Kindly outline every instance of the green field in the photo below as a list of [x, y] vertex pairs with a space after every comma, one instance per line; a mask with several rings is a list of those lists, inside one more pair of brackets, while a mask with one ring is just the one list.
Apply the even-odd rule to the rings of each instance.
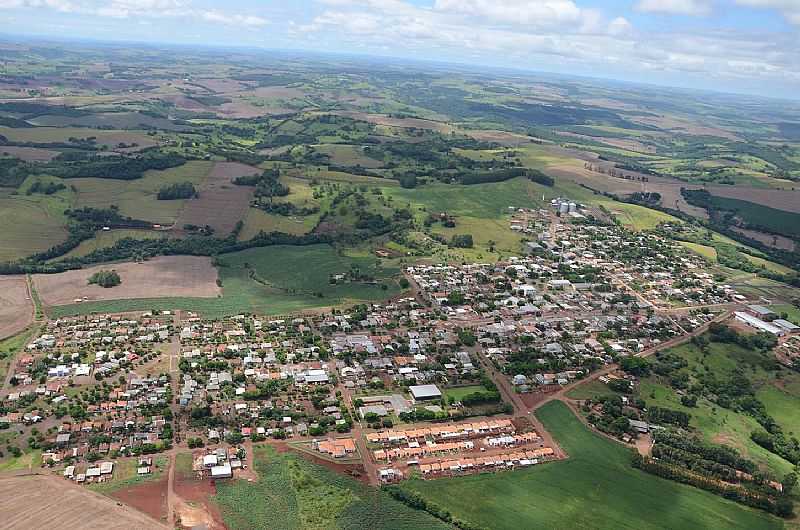
[[70, 206], [66, 191], [51, 196], [33, 195], [16, 195], [0, 189], [0, 256], [0, 261], [10, 261], [49, 249], [49, 248], [67, 239], [67, 233], [64, 227], [66, 221], [63, 215], [63, 210]]
[[655, 228], [659, 223], [666, 222], [680, 223], [680, 220], [672, 216], [656, 210], [637, 205], [610, 201], [600, 200], [595, 203], [605, 208], [623, 225], [631, 228], [637, 231]]
[[185, 202], [184, 200], [157, 200], [156, 196], [161, 188], [167, 185], [189, 181], [198, 186], [211, 170], [213, 163], [206, 161], [189, 161], [184, 165], [161, 171], [147, 171], [141, 179], [123, 181], [110, 179], [88, 178], [69, 179], [68, 184], [76, 186], [77, 192], [75, 207], [85, 207], [106, 208], [112, 204], [118, 206], [122, 215], [168, 225], [176, 220]]
[[137, 475], [138, 462], [138, 458], [128, 458], [116, 460], [111, 480], [101, 483], [92, 484], [87, 487], [98, 493], [109, 495], [117, 491], [139, 485], [148, 482], [157, 480], [162, 478], [168, 467], [168, 458], [164, 456], [154, 456], [150, 474], [146, 475]]
[[582, 384], [571, 390], [567, 394], [567, 398], [581, 400], [601, 398], [604, 397], [616, 396], [620, 393], [615, 392], [609, 388], [609, 386], [597, 380], [595, 380]]
[[[258, 248], [221, 256], [219, 260], [219, 276], [222, 282], [223, 295], [218, 298], [174, 298], [91, 302], [49, 308], [49, 313], [55, 317], [96, 312], [115, 312], [156, 309], [160, 310], [179, 309], [195, 311], [212, 318], [246, 312], [276, 315], [292, 313], [313, 308], [335, 306], [348, 302], [381, 300], [399, 293], [399, 287], [394, 279], [398, 271], [377, 266], [377, 258], [342, 256], [329, 245], [316, 245], [307, 247], [279, 246]], [[359, 267], [362, 273], [369, 273], [375, 277], [377, 284], [355, 283], [332, 285], [329, 280], [331, 274], [347, 273], [352, 266]]]
[[[754, 443], [750, 437], [752, 432], [762, 428], [752, 416], [720, 407], [705, 399], [698, 399], [697, 407], [689, 408], [682, 405], [678, 393], [655, 376], [641, 381], [639, 395], [648, 404], [685, 412], [691, 415], [690, 426], [695, 429], [709, 442], [726, 444], [733, 447], [758, 464], [767, 468], [780, 477], [792, 470], [792, 466], [789, 462]], [[796, 409], [800, 403], [800, 390], [793, 397], [774, 388], [775, 375], [762, 369], [762, 364], [766, 359], [763, 354], [732, 344], [711, 343], [705, 356], [694, 344], [688, 343], [669, 350], [688, 361], [689, 367], [682, 370], [691, 375], [705, 369], [718, 376], [731, 373], [738, 368], [744, 368], [749, 380], [757, 390], [756, 397], [766, 396], [765, 405], [780, 425], [789, 425], [796, 414], [791, 411], [792, 400]], [[793, 381], [795, 376], [787, 375], [785, 380]]]
[[457, 402], [461, 400], [464, 396], [474, 393], [479, 392], [483, 392], [487, 390], [484, 386], [480, 385], [471, 385], [467, 386], [448, 388], [444, 390], [444, 396], [453, 402]]
[[563, 403], [551, 402], [540, 409], [536, 414], [570, 456], [567, 460], [538, 466], [531, 469], [429, 481], [415, 480], [404, 482], [401, 487], [420, 493], [425, 499], [450, 511], [454, 516], [485, 528], [500, 529], [541, 528], [566, 529], [584, 528], [601, 529], [726, 528], [783, 528], [783, 522], [765, 513], [747, 508], [700, 490], [646, 474], [631, 467], [629, 451], [622, 446], [589, 432]]
[[717, 252], [715, 248], [711, 246], [708, 246], [696, 243], [682, 241], [678, 241], [679, 244], [692, 251], [704, 258], [710, 263], [717, 263]]
[[392, 498], [386, 493], [308, 462], [293, 453], [279, 454], [269, 446], [257, 446], [255, 450], [255, 467], [260, 478], [254, 483], [240, 480], [218, 483], [214, 500], [220, 508], [226, 525], [230, 530], [269, 529], [279, 530], [298, 529], [376, 529], [408, 530], [449, 528], [441, 522], [424, 512], [409, 508]]

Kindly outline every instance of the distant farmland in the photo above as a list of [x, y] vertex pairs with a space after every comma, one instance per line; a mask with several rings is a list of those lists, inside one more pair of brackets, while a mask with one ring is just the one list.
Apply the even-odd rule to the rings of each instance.
[[32, 302], [29, 298], [26, 280], [25, 276], [0, 276], [0, 339], [13, 335], [23, 330], [33, 320], [33, 307]]

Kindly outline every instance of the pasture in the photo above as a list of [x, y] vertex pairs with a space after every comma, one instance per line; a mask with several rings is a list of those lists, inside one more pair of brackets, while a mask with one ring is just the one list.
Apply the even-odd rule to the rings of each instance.
[[413, 480], [404, 482], [400, 487], [421, 494], [426, 500], [450, 511], [453, 516], [479, 526], [495, 529], [542, 528], [631, 529], [692, 528], [745, 528], [752, 529], [783, 528], [783, 523], [774, 517], [739, 505], [706, 492], [644, 473], [631, 467], [629, 449], [590, 432], [562, 402], [550, 402], [537, 411], [537, 416], [570, 456], [567, 460], [540, 465], [531, 469], [434, 480]]
[[12, 261], [47, 249], [67, 239], [63, 211], [69, 204], [64, 192], [51, 196], [32, 195], [34, 196], [16, 195], [8, 191], [0, 190], [0, 226], [4, 228], [0, 232], [0, 261]]
[[[90, 301], [101, 301], [131, 299], [174, 297], [192, 297], [209, 298], [219, 296], [220, 290], [216, 284], [217, 272], [213, 266], [210, 258], [187, 256], [163, 256], [139, 263], [130, 262], [113, 264], [108, 264], [54, 274], [38, 274], [33, 276], [33, 282], [45, 306], [55, 306], [73, 304], [78, 299], [85, 298]], [[114, 269], [120, 276], [122, 281], [121, 285], [108, 289], [95, 285], [88, 285], [88, 280], [96, 271]]]
[[3, 528], [10, 530], [25, 530], [33, 528], [44, 530], [65, 530], [89, 528], [102, 528], [112, 530], [125, 530], [133, 528], [144, 530], [166, 529], [166, 526], [127, 506], [78, 486], [67, 484], [61, 479], [44, 475], [31, 475], [5, 478], [0, 479], [0, 508], [3, 514]]
[[165, 170], [147, 171], [141, 179], [122, 181], [110, 179], [88, 178], [69, 179], [68, 184], [74, 185], [77, 190], [75, 202], [75, 207], [107, 208], [111, 205], [117, 205], [122, 215], [166, 225], [170, 225], [175, 222], [184, 207], [186, 200], [158, 200], [157, 195], [161, 187], [187, 181], [199, 186], [211, 169], [213, 163], [205, 161], [190, 161], [183, 165]]
[[397, 501], [381, 490], [369, 487], [351, 478], [309, 462], [294, 453], [280, 453], [268, 446], [255, 446], [255, 466], [259, 479], [251, 483], [244, 480], [221, 481], [217, 486], [217, 493], [213, 500], [218, 505], [228, 530], [241, 530], [257, 528], [287, 529], [325, 528], [332, 529], [390, 529], [395, 530], [444, 529], [448, 526], [424, 512], [412, 509]]

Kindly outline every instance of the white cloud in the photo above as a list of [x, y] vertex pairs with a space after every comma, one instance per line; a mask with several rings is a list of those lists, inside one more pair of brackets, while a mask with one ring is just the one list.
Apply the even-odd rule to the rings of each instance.
[[192, 7], [192, 0], [0, 0], [0, 8], [44, 8], [66, 13], [73, 13], [103, 17], [116, 18], [144, 18], [177, 17], [193, 18], [211, 23], [248, 27], [256, 27], [266, 25], [267, 20], [259, 16], [225, 12], [218, 10], [197, 9]]
[[710, 14], [712, 9], [710, 0], [640, 0], [636, 6], [636, 10], [647, 13], [656, 13], [697, 16], [705, 16]]

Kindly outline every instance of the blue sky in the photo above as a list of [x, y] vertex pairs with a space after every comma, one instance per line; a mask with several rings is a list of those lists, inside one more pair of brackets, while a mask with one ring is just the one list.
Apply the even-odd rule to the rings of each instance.
[[0, 0], [0, 32], [58, 37], [254, 47], [349, 53], [486, 65], [728, 91], [800, 98], [800, 0], [275, 0]]

